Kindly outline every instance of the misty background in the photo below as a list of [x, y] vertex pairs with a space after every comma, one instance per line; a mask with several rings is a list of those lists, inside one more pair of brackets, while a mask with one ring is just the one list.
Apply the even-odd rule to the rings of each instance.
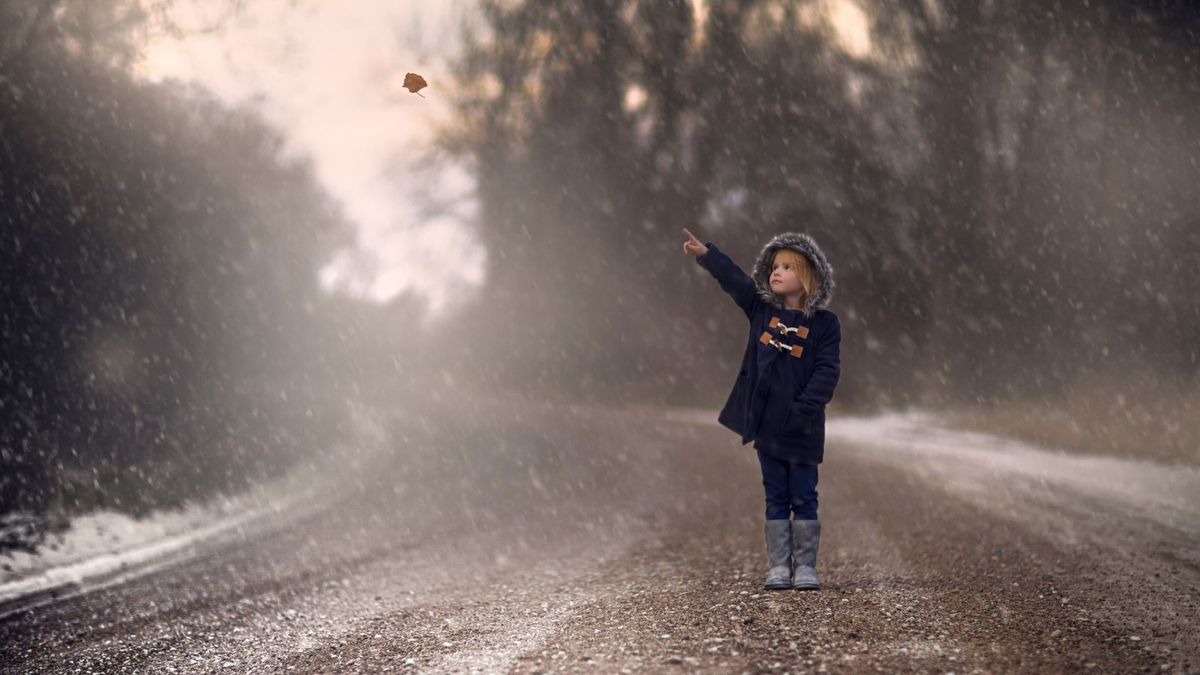
[[[318, 49], [273, 62], [280, 72], [324, 74], [313, 96], [331, 106], [319, 124], [281, 114], [271, 94], [234, 105], [197, 79], [147, 76], [156, 44], [230, 36], [225, 59], [254, 64], [245, 32], [252, 3], [139, 0], [0, 1], [0, 208], [4, 283], [0, 328], [0, 548], [26, 546], [73, 514], [102, 507], [141, 513], [248, 486], [352, 441], [355, 408], [399, 410], [430, 398], [453, 408], [458, 392], [632, 404], [719, 407], [733, 384], [745, 339], [740, 311], [681, 247], [683, 226], [722, 247], [746, 270], [773, 233], [804, 230], [821, 242], [838, 276], [831, 308], [843, 321], [843, 372], [831, 413], [919, 406], [953, 413], [965, 425], [1076, 449], [1196, 463], [1198, 458], [1200, 282], [1200, 9], [1184, 0], [948, 3], [935, 0], [512, 1], [456, 3], [443, 39], [427, 35], [411, 55], [358, 74], [319, 65], [341, 52]], [[339, 77], [371, 83], [385, 113], [331, 83]], [[296, 0], [268, 4], [282, 15], [303, 17], [339, 11]], [[426, 75], [425, 100], [396, 87], [408, 70]], [[402, 43], [430, 27], [407, 18], [389, 28]], [[359, 42], [349, 21], [326, 30], [351, 52]], [[369, 147], [380, 157], [366, 177], [351, 167]], [[372, 141], [372, 124], [408, 130]], [[434, 3], [414, 2], [401, 9], [414, 16]]]

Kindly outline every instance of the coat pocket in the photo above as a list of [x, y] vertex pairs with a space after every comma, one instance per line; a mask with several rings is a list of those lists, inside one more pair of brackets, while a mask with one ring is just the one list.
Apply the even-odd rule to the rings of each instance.
[[744, 373], [739, 373], [735, 385], [734, 393], [740, 410], [744, 410], [746, 401], [749, 394], [749, 375]]
[[793, 402], [789, 406], [787, 413], [782, 426], [781, 431], [786, 434], [800, 436], [807, 436], [812, 434], [812, 417], [802, 412], [799, 404]]
[[748, 393], [748, 375], [739, 374], [718, 416], [718, 421], [732, 427], [741, 428], [745, 422], [745, 410]]

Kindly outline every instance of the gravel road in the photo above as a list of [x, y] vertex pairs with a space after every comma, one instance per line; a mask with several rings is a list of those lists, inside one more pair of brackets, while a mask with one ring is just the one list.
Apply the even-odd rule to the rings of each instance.
[[349, 451], [330, 452], [313, 500], [204, 541], [184, 553], [59, 597], [9, 607], [0, 622], [0, 669], [22, 673], [131, 672], [520, 672], [1200, 672], [1200, 479], [1194, 469], [1059, 455], [936, 427], [921, 418], [841, 418], [832, 411], [819, 489], [823, 537], [819, 554], [820, 591], [763, 591], [762, 490], [754, 452], [714, 422], [715, 411], [633, 409], [460, 398], [444, 408], [435, 400], [373, 414]]

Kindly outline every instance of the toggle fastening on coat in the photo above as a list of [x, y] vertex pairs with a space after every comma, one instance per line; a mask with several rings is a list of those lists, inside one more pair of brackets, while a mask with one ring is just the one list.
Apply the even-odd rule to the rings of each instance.
[[[771, 332], [764, 330], [759, 339], [763, 343], [776, 347], [781, 351], [789, 352], [791, 356], [797, 357], [801, 357], [803, 353], [803, 345], [797, 344], [784, 344], [775, 339]], [[800, 337], [804, 338], [808, 336], [809, 330], [806, 326], [789, 327], [782, 323], [778, 317], [772, 317], [771, 321], [768, 325], [781, 331], [785, 336], [790, 332], [796, 333]]]
[[[739, 435], [743, 445], [753, 440], [755, 449], [790, 462], [815, 465], [823, 462], [826, 408], [840, 378], [840, 323], [837, 314], [827, 308], [834, 288], [833, 270], [824, 253], [809, 236], [801, 233], [781, 233], [763, 247], [755, 263], [753, 276], [747, 274], [711, 242], [705, 242], [709, 250], [696, 258], [697, 263], [709, 272], [749, 319], [748, 343], [737, 378], [717, 421]], [[803, 255], [819, 274], [820, 285], [809, 294], [802, 309], [785, 309], [782, 296], [770, 291], [768, 280], [774, 252], [785, 247]]]

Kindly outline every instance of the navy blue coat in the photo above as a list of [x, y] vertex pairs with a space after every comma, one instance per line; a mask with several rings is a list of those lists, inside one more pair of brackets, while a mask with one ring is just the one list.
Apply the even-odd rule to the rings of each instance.
[[[766, 245], [759, 257], [753, 278], [711, 242], [706, 242], [709, 250], [695, 261], [709, 272], [744, 313], [749, 321], [748, 339], [740, 370], [732, 389], [718, 416], [718, 422], [739, 435], [743, 445], [753, 440], [755, 448], [783, 460], [812, 466], [823, 462], [825, 430], [825, 407], [831, 400], [840, 377], [840, 324], [836, 313], [822, 306], [829, 301], [833, 288], [832, 271], [820, 249], [805, 235], [787, 234]], [[786, 246], [807, 255], [824, 277], [822, 287], [810, 296], [804, 310], [783, 308], [782, 299], [765, 288], [773, 251]], [[761, 276], [764, 283], [755, 282]]]

